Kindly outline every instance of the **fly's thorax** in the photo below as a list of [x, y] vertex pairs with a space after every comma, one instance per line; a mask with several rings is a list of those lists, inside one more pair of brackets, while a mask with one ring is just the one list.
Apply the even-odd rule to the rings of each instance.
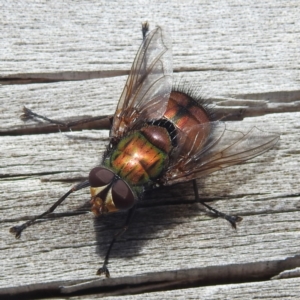
[[119, 176], [128, 182], [131, 186], [147, 186], [162, 174], [169, 161], [168, 154], [172, 147], [170, 137], [166, 129], [162, 128], [156, 128], [159, 126], [144, 125], [146, 126], [139, 131], [135, 131], [122, 138], [115, 148], [111, 151], [110, 156], [109, 167], [115, 171]]
[[150, 143], [158, 148], [168, 154], [170, 153], [172, 149], [172, 145], [170, 136], [166, 128], [159, 126], [151, 125], [150, 125], [143, 127], [141, 130], [142, 133]]
[[127, 182], [122, 179], [116, 174], [111, 170], [103, 166], [99, 166], [92, 169], [89, 175], [90, 190], [92, 198], [91, 197], [92, 210], [95, 215], [99, 215], [104, 213], [117, 211], [120, 210], [127, 210], [133, 206], [136, 202], [137, 196], [134, 190], [129, 186]]

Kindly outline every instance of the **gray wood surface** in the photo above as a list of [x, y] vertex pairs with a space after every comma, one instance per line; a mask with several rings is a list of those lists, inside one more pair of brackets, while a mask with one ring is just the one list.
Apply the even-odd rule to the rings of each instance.
[[[300, 213], [299, 165], [300, 159], [299, 143], [300, 113], [299, 20], [300, 4], [290, 1], [253, 1], [249, 3], [231, 0], [218, 2], [206, 1], [163, 1], [111, 2], [107, 1], [17, 2], [0, 1], [1, 11], [0, 84], [0, 166], [0, 258], [0, 298], [7, 299], [9, 295], [19, 296], [31, 292], [30, 297], [58, 296], [70, 299], [83, 299], [87, 296], [76, 296], [78, 292], [89, 293], [89, 298], [112, 296], [136, 299], [143, 297], [151, 298], [252, 299], [280, 297], [284, 299], [297, 299], [299, 294]], [[221, 211], [242, 216], [243, 220], [235, 231], [223, 220], [210, 218], [193, 199], [192, 185], [188, 183], [150, 193], [137, 213], [130, 229], [115, 245], [109, 266], [112, 278], [108, 280], [99, 279], [95, 274], [103, 260], [111, 237], [122, 225], [126, 216], [122, 213], [95, 219], [91, 213], [59, 218], [42, 222], [25, 231], [18, 241], [8, 231], [11, 226], [21, 223], [49, 207], [74, 184], [88, 175], [89, 170], [99, 162], [108, 140], [108, 130], [88, 130], [63, 133], [55, 128], [52, 133], [28, 134], [40, 126], [31, 121], [24, 123], [20, 119], [23, 105], [46, 116], [58, 119], [66, 119], [79, 116], [93, 116], [113, 114], [136, 52], [141, 42], [140, 26], [147, 19], [152, 29], [156, 25], [167, 27], [173, 37], [174, 80], [200, 89], [203, 95], [210, 98], [220, 116], [239, 112], [240, 120], [228, 121], [228, 126], [246, 131], [254, 125], [265, 131], [281, 133], [280, 143], [272, 150], [244, 164], [229, 168], [198, 181], [200, 195]], [[72, 194], [56, 212], [69, 214], [88, 211], [89, 189]]]

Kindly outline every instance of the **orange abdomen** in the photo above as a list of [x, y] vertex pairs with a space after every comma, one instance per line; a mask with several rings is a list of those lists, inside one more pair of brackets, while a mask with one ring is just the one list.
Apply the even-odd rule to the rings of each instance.
[[[188, 151], [192, 154], [191, 149], [193, 144], [197, 144], [198, 146], [194, 148], [195, 150], [204, 145], [211, 131], [211, 127], [209, 126], [210, 118], [209, 113], [199, 104], [193, 99], [187, 95], [181, 92], [173, 91], [170, 95], [166, 111], [164, 114], [164, 117], [174, 124], [187, 138], [182, 142], [183, 146], [181, 152], [184, 153]], [[198, 126], [201, 124], [206, 124], [202, 126]]]

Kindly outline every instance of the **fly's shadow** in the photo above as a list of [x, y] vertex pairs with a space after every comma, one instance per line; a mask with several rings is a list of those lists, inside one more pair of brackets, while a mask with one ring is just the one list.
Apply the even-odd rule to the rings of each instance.
[[[195, 203], [193, 196], [192, 184], [190, 183], [183, 188], [183, 183], [172, 187], [163, 187], [149, 192], [145, 194], [145, 198], [139, 202], [138, 206], [128, 229], [115, 243], [110, 256], [111, 259], [116, 258], [129, 259], [137, 256], [142, 249], [147, 246], [147, 241], [157, 239], [164, 238], [164, 230], [176, 230], [177, 226], [185, 220], [191, 217], [191, 214], [197, 215], [201, 214], [201, 210], [195, 209]], [[118, 231], [122, 229], [126, 221], [127, 212], [116, 212], [118, 213], [108, 214], [95, 218], [94, 225], [96, 234], [97, 246], [96, 252], [102, 260], [105, 256], [113, 237]]]
[[[163, 187], [149, 191], [145, 195], [144, 199], [139, 202], [134, 216], [127, 231], [115, 243], [110, 256], [112, 258], [130, 259], [136, 256], [145, 247], [147, 247], [147, 241], [155, 239], [160, 239], [164, 237], [164, 231], [173, 230], [179, 230], [181, 224], [194, 217], [203, 215], [203, 221], [207, 221], [207, 214], [211, 217], [217, 217], [199, 204], [195, 198], [193, 190], [193, 184], [190, 182], [167, 187]], [[246, 171], [240, 172], [227, 176], [226, 169], [219, 178], [225, 179], [228, 184], [220, 187], [217, 184], [212, 187], [212, 194], [208, 195], [203, 195], [201, 191], [206, 185], [205, 183], [206, 179], [198, 180], [198, 186], [200, 193], [200, 199], [207, 203], [211, 203], [215, 201], [225, 201], [230, 212], [230, 195], [233, 194], [240, 182], [242, 184], [255, 178], [257, 169], [257, 164], [249, 164]], [[96, 251], [100, 258], [100, 262], [104, 258], [113, 236], [123, 227], [126, 221], [127, 212], [117, 212], [119, 213], [108, 214], [95, 218], [94, 225], [96, 236], [97, 246]], [[275, 156], [267, 156], [259, 165], [260, 170], [264, 170], [275, 158]], [[246, 211], [240, 215], [247, 215]], [[223, 226], [228, 226], [225, 221]], [[215, 221], [212, 218], [211, 222]]]

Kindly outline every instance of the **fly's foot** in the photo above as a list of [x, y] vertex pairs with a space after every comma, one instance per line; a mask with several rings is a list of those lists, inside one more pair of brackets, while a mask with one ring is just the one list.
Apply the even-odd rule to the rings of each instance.
[[231, 225], [235, 230], [236, 228], [236, 223], [237, 223], [242, 221], [242, 218], [238, 216], [234, 216], [226, 215], [224, 217]]
[[9, 231], [10, 231], [10, 233], [14, 234], [16, 239], [19, 239], [21, 236], [22, 231], [25, 229], [24, 226], [20, 225], [22, 226], [17, 226], [11, 227]]
[[96, 275], [100, 275], [105, 274], [106, 278], [109, 278], [110, 276], [109, 270], [108, 269], [106, 265], [104, 265], [100, 268], [99, 268], [96, 274]]
[[27, 121], [31, 119], [32, 119], [32, 113], [31, 115], [32, 111], [31, 110], [24, 106], [23, 108], [23, 112], [21, 116], [20, 117], [21, 120], [23, 121]]

